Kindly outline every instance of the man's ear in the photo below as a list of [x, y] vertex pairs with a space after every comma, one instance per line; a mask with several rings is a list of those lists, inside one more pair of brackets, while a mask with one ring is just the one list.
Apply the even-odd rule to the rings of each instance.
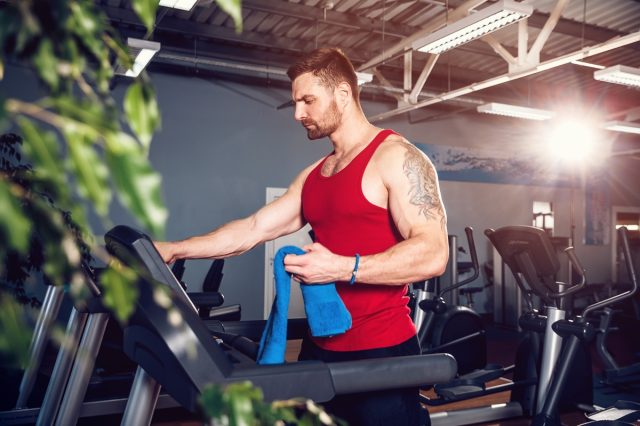
[[336, 94], [339, 102], [344, 108], [352, 98], [352, 89], [350, 85], [346, 82], [340, 82], [336, 88]]

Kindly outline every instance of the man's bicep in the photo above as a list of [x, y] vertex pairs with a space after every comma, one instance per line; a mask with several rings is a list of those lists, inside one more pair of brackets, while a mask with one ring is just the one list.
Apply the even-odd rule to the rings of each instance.
[[434, 167], [426, 155], [413, 145], [408, 143], [403, 145], [402, 149], [396, 151], [392, 160], [393, 165], [389, 180], [389, 202], [392, 216], [403, 236], [407, 239], [413, 231], [426, 227], [430, 229], [437, 228], [442, 232], [446, 233], [446, 213], [442, 201], [437, 175]]
[[298, 230], [305, 224], [301, 212], [301, 204], [298, 198], [293, 194], [287, 192], [277, 199], [260, 209], [254, 216], [256, 232], [260, 232], [264, 241], [272, 240], [280, 236], [289, 234]]
[[272, 240], [278, 237], [292, 233], [302, 228], [306, 223], [302, 213], [302, 189], [307, 175], [315, 164], [301, 172], [294, 180], [282, 196], [260, 209], [252, 218], [255, 222], [254, 226], [262, 235], [262, 240], [267, 241]]

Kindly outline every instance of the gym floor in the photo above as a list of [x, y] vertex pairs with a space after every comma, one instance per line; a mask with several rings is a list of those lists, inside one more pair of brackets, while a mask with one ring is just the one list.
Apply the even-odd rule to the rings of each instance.
[[[517, 332], [500, 327], [489, 325], [487, 329], [488, 353], [488, 362], [503, 365], [511, 365], [520, 337]], [[602, 389], [598, 384], [597, 375], [602, 368], [595, 353], [592, 355], [595, 388], [594, 393], [594, 403], [606, 405], [611, 404], [605, 399], [628, 399], [640, 402], [640, 385], [628, 388], [626, 394], [615, 395], [613, 389]], [[509, 401], [509, 391], [458, 403], [449, 404], [439, 407], [429, 407], [429, 411], [434, 413], [440, 410], [447, 410], [476, 407], [502, 403]], [[589, 420], [578, 410], [573, 412], [563, 413], [561, 417], [563, 424], [570, 426], [576, 426]], [[497, 422], [483, 423], [477, 424], [488, 426], [529, 426], [532, 420], [528, 418], [517, 418]], [[153, 425], [158, 426], [193, 426], [202, 424], [197, 421], [180, 421], [154, 418]], [[627, 350], [626, 345], [621, 336], [612, 336], [611, 342], [612, 346], [611, 352], [624, 355]], [[299, 349], [300, 341], [290, 341], [287, 348], [287, 360], [295, 360]]]

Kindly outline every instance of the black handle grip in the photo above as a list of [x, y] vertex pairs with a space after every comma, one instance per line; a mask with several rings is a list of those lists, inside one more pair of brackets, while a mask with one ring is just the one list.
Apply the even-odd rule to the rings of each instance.
[[336, 394], [352, 393], [375, 390], [384, 390], [397, 388], [416, 387], [448, 382], [454, 377], [457, 371], [457, 365], [455, 359], [450, 354], [432, 354], [430, 355], [419, 355], [371, 359], [355, 361], [338, 362], [328, 364], [334, 385]]
[[473, 266], [475, 272], [474, 273], [475, 278], [474, 279], [478, 277], [479, 271], [479, 265], [476, 248], [474, 241], [473, 231], [473, 227], [466, 227], [465, 232], [467, 237], [468, 245], [470, 252], [471, 259]]

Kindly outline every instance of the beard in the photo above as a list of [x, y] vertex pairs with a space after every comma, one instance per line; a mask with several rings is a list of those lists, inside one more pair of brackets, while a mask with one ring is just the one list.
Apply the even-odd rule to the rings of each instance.
[[302, 121], [302, 125], [306, 127], [308, 139], [313, 140], [320, 139], [328, 136], [337, 130], [342, 118], [342, 115], [338, 109], [337, 104], [334, 99], [319, 122], [312, 119], [307, 119]]

